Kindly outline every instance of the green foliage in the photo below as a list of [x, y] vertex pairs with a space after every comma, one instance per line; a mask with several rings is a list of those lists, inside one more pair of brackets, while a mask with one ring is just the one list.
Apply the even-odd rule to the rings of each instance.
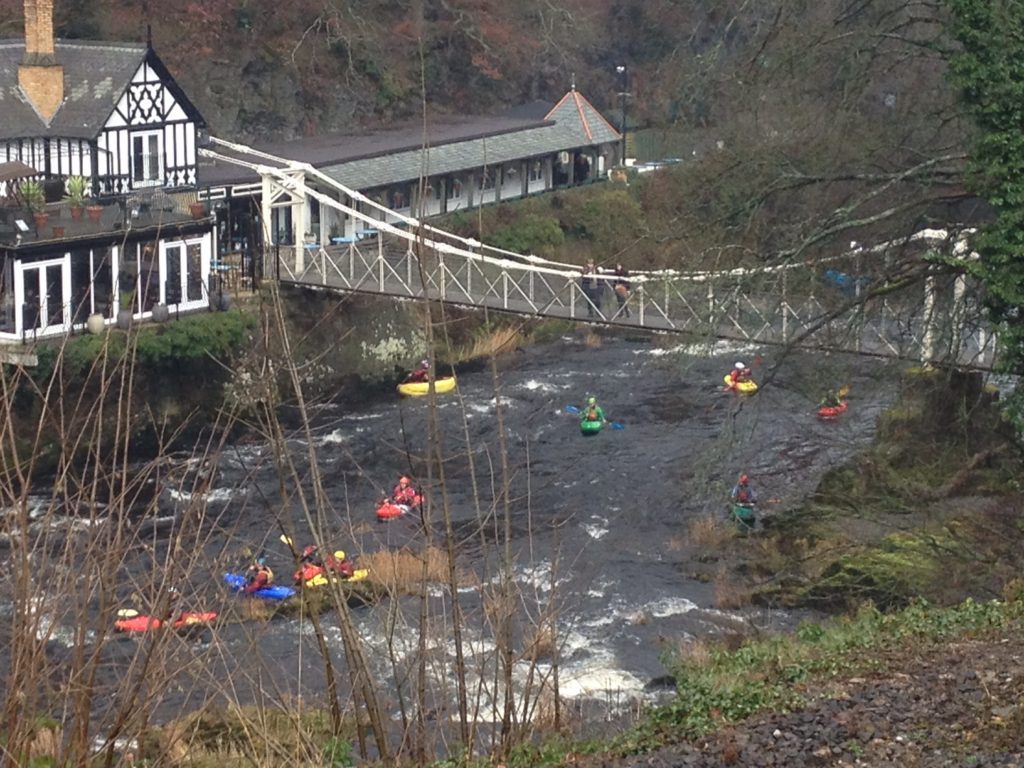
[[45, 191], [41, 182], [33, 179], [29, 179], [21, 183], [19, 187], [19, 192], [26, 208], [31, 213], [37, 213], [45, 210]]
[[230, 313], [203, 313], [179, 321], [145, 329], [138, 334], [136, 349], [137, 359], [142, 364], [159, 368], [174, 368], [181, 364], [210, 357], [220, 359], [226, 358], [239, 349], [248, 341], [250, 331], [255, 321], [250, 314], [234, 312]]
[[[205, 313], [185, 317], [172, 323], [143, 327], [135, 337], [136, 362], [161, 370], [175, 370], [190, 363], [208, 358], [225, 359], [243, 347], [248, 341], [250, 331], [255, 321], [250, 314], [236, 313]], [[44, 382], [52, 376], [58, 360], [62, 355], [65, 372], [74, 375], [84, 375], [105, 352], [111, 362], [119, 361], [128, 348], [129, 337], [122, 333], [111, 331], [105, 334], [79, 336], [63, 340], [63, 347], [55, 344], [39, 347], [38, 364], [32, 375], [37, 382]]]
[[89, 196], [88, 180], [81, 176], [72, 176], [67, 180], [66, 187], [66, 193], [64, 201], [74, 207], [84, 207]]
[[599, 243], [605, 248], [617, 250], [639, 235], [642, 229], [643, 214], [640, 205], [627, 189], [620, 186], [602, 185], [594, 189], [589, 188], [579, 191], [584, 193], [558, 195], [553, 205], [560, 206], [560, 219], [562, 228], [569, 234], [579, 239]]
[[1024, 617], [1024, 604], [1018, 601], [976, 602], [970, 599], [952, 608], [936, 608], [923, 601], [914, 602], [904, 610], [887, 615], [868, 603], [857, 614], [824, 625], [803, 623], [794, 636], [778, 636], [752, 642], [736, 650], [712, 649], [706, 659], [670, 659], [666, 662], [675, 677], [678, 694], [672, 703], [653, 710], [645, 724], [615, 742], [617, 752], [639, 752], [670, 742], [699, 737], [717, 727], [767, 709], [785, 709], [799, 705], [802, 699], [793, 685], [811, 678], [853, 674], [872, 666], [872, 658], [887, 650], [910, 648], [1015, 625]]
[[323, 751], [323, 763], [328, 768], [350, 768], [356, 764], [353, 753], [353, 748], [351, 742], [346, 739], [336, 737], [332, 737], [327, 742]]
[[558, 220], [552, 217], [533, 214], [528, 214], [519, 221], [496, 230], [488, 239], [490, 245], [519, 253], [549, 255], [554, 248], [562, 245], [565, 239], [564, 234]]
[[[986, 301], [992, 318], [998, 325], [1002, 365], [1007, 372], [1024, 372], [1024, 129], [1024, 5], [1018, 0], [948, 0], [953, 12], [952, 32], [963, 48], [952, 60], [949, 72], [979, 130], [971, 156], [971, 187], [988, 200], [998, 214], [995, 222], [985, 227], [974, 243], [981, 257], [976, 269], [988, 288]], [[1024, 394], [1019, 386], [1007, 409], [1019, 429], [1024, 429]]]

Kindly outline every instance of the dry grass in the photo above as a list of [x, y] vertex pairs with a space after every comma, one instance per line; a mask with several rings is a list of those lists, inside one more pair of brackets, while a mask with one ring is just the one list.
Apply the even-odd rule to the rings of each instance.
[[749, 587], [739, 583], [734, 579], [725, 574], [720, 574], [713, 580], [713, 603], [716, 608], [722, 610], [738, 609], [750, 605], [752, 601], [752, 592]]
[[436, 583], [448, 582], [448, 567], [446, 554], [443, 549], [433, 547], [421, 552], [413, 552], [408, 550], [390, 551], [381, 551], [361, 556], [357, 564], [357, 568], [368, 568], [373, 582], [395, 592], [410, 592], [424, 580], [424, 563], [426, 567], [426, 581]]
[[558, 639], [550, 624], [543, 624], [537, 628], [524, 650], [523, 658], [530, 660], [550, 660], [556, 656]]
[[710, 661], [712, 656], [710, 646], [704, 640], [695, 640], [691, 642], [680, 641], [676, 643], [673, 649], [673, 655], [682, 661], [699, 666], [707, 665]]
[[29, 748], [29, 756], [34, 765], [36, 759], [45, 759], [59, 754], [62, 738], [60, 726], [47, 726], [37, 729]]
[[688, 528], [687, 537], [688, 543], [696, 547], [709, 548], [716, 548], [721, 546], [735, 534], [732, 526], [728, 525], [720, 519], [710, 516], [706, 516], [691, 521]]
[[589, 330], [583, 340], [584, 346], [591, 348], [597, 348], [602, 346], [603, 341], [600, 335], [592, 330]]
[[510, 352], [523, 345], [526, 339], [518, 327], [506, 326], [493, 330], [487, 334], [476, 338], [465, 355], [465, 359], [474, 359], [499, 355]]

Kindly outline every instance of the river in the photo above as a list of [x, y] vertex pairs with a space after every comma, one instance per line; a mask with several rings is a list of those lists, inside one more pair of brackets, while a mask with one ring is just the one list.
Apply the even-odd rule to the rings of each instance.
[[[592, 717], [615, 717], [658, 694], [663, 652], [700, 637], [792, 628], [803, 616], [753, 607], [726, 610], [716, 607], [716, 584], [695, 576], [694, 561], [715, 555], [688, 541], [689, 526], [701, 517], [725, 518], [725, 499], [739, 472], [748, 472], [769, 516], [793, 507], [814, 489], [824, 472], [870, 442], [878, 414], [894, 400], [896, 385], [890, 364], [866, 358], [794, 352], [776, 368], [775, 350], [724, 344], [670, 347], [671, 337], [648, 339], [571, 335], [503, 357], [497, 366], [511, 472], [512, 545], [519, 596], [519, 641], [545, 611], [557, 614], [560, 695]], [[428, 409], [426, 398], [399, 400], [388, 397], [357, 409], [325, 402], [312, 408], [314, 444], [327, 495], [326, 541], [357, 558], [385, 547], [418, 546], [423, 536], [412, 520], [376, 523], [373, 503], [402, 473], [422, 472]], [[282, 500], [280, 479], [267, 443], [249, 438], [226, 447], [204, 493], [170, 492], [178, 505], [201, 503], [205, 517], [192, 549], [199, 555], [184, 575], [192, 607], [232, 614], [244, 600], [222, 590], [218, 575], [226, 569], [242, 569], [254, 552], [264, 552], [279, 573], [289, 571], [290, 555], [278, 539], [282, 519], [303, 542], [309, 537], [294, 497]], [[308, 621], [288, 620], [232, 622], [175, 649], [177, 672], [159, 692], [158, 721], [211, 701], [318, 701], [324, 686], [323, 670]], [[495, 573], [494, 522], [480, 527], [473, 501], [470, 455], [485, 507], [493, 504], [501, 466], [495, 395], [488, 367], [460, 374], [458, 393], [439, 398], [448, 490], [467, 587], [459, 592], [467, 614], [465, 639], [478, 659], [493, 647], [493, 634], [475, 582], [493, 583]], [[355, 619], [385, 698], [394, 706], [395, 671], [387, 648], [404, 671], [415, 657], [417, 600], [355, 609]], [[452, 712], [450, 604], [439, 586], [432, 591], [429, 648], [435, 712]], [[100, 683], [122, 684], [140, 642], [133, 638], [107, 638]], [[592, 393], [620, 428], [584, 438], [565, 406], [580, 403]], [[162, 531], [153, 548], [138, 549], [123, 566], [135, 585], [122, 598], [142, 592], [168, 540]], [[752, 365], [755, 379], [771, 378], [755, 397], [723, 392], [722, 377], [738, 358]], [[825, 386], [849, 385], [852, 408], [835, 423], [817, 420], [814, 407]], [[308, 472], [308, 444], [298, 431], [287, 442], [300, 474]], [[327, 640], [342, 665], [341, 640], [335, 617], [323, 618]], [[59, 660], [73, 632], [69, 625], [54, 629], [50, 653]], [[486, 682], [493, 669], [483, 661], [470, 679]], [[96, 710], [98, 725], [109, 715], [101, 701]], [[485, 684], [484, 702], [500, 692]], [[721, 563], [722, 579], [730, 580], [728, 563]]]

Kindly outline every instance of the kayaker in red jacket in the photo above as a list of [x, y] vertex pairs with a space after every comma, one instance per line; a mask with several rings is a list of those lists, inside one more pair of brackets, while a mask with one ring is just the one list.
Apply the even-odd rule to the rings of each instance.
[[739, 361], [735, 363], [733, 370], [729, 374], [731, 382], [734, 384], [750, 380], [751, 372], [749, 368], [747, 368], [743, 362]]
[[392, 503], [409, 507], [414, 507], [418, 505], [420, 500], [420, 496], [408, 476], [402, 476], [392, 492], [391, 499]]
[[325, 567], [322, 559], [321, 559], [317, 545], [312, 544], [305, 547], [301, 554], [299, 568], [293, 575], [293, 582], [300, 585], [313, 579], [317, 576], [324, 573]]
[[328, 556], [326, 564], [327, 568], [345, 579], [353, 578], [355, 571], [353, 564], [348, 560], [345, 552], [341, 550], [337, 550], [333, 554]]
[[410, 372], [406, 378], [405, 383], [428, 382], [430, 365], [428, 360], [425, 359], [420, 361], [419, 365], [414, 370]]
[[265, 557], [258, 557], [248, 568], [246, 574], [246, 581], [244, 589], [246, 593], [251, 594], [263, 588], [271, 585], [273, 580], [273, 572], [266, 564]]
[[756, 502], [756, 494], [753, 489], [749, 486], [749, 477], [745, 474], [741, 474], [736, 485], [732, 490], [730, 497], [736, 503], [745, 506], [753, 506]]

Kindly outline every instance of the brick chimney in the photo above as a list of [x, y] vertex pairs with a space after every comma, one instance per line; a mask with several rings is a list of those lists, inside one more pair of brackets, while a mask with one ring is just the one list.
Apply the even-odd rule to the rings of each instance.
[[25, 54], [18, 71], [19, 85], [42, 119], [48, 124], [62, 104], [64, 97], [64, 69], [56, 61], [53, 22], [53, 0], [24, 0], [25, 24]]

